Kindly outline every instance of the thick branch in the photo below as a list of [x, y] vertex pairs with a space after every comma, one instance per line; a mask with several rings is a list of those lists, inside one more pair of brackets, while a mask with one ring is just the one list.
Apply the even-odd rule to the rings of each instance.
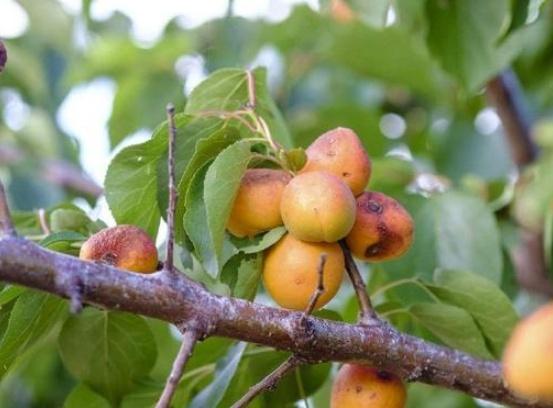
[[186, 364], [191, 354], [197, 339], [197, 334], [195, 330], [189, 329], [184, 332], [180, 349], [175, 360], [170, 374], [168, 378], [164, 389], [156, 405], [156, 408], [168, 408], [182, 376]]
[[[238, 299], [219, 297], [208, 292], [200, 285], [179, 274], [175, 276], [159, 273], [145, 275], [122, 271], [106, 265], [82, 261], [77, 258], [48, 251], [22, 238], [7, 236], [0, 240], [0, 280], [42, 290], [65, 297], [68, 280], [78, 277], [82, 285], [82, 301], [104, 308], [128, 311], [178, 324], [194, 321], [205, 325], [202, 332], [273, 347], [300, 355], [309, 362], [330, 361], [350, 361], [368, 364], [395, 373], [408, 381], [417, 381], [463, 391], [473, 396], [515, 406], [536, 407], [553, 407], [553, 404], [525, 403], [503, 386], [500, 363], [477, 359], [465, 353], [429, 343], [415, 337], [400, 333], [385, 322], [376, 320], [371, 326], [346, 324], [312, 317], [303, 317], [304, 313], [273, 308]], [[304, 333], [298, 323], [302, 318], [309, 327], [313, 340], [309, 342], [300, 341]]]
[[250, 388], [248, 391], [240, 400], [233, 404], [231, 408], [241, 408], [245, 407], [258, 395], [265, 391], [273, 389], [283, 377], [295, 368], [299, 366], [301, 362], [298, 358], [293, 355], [286, 360], [278, 367], [261, 381]]

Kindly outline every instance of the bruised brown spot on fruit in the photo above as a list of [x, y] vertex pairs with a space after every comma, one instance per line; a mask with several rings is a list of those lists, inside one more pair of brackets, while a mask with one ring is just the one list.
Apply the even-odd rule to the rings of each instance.
[[81, 248], [79, 257], [85, 260], [103, 262], [119, 268], [131, 271], [145, 273], [150, 273], [155, 271], [158, 265], [158, 257], [157, 250], [154, 243], [147, 233], [138, 227], [130, 225], [120, 225], [118, 226], [104, 229], [88, 238]]
[[503, 376], [509, 388], [518, 395], [531, 399], [538, 399], [549, 402], [553, 402], [553, 301], [538, 310], [520, 322], [515, 328], [506, 346], [502, 360]]
[[345, 128], [336, 128], [325, 133], [317, 138], [306, 150], [307, 158], [307, 162], [300, 172], [303, 173], [314, 171], [324, 171], [341, 178], [350, 188], [355, 196], [359, 195], [366, 187], [370, 177], [371, 169], [371, 162], [360, 140], [353, 130]]
[[280, 203], [283, 189], [288, 184], [292, 177], [289, 173], [282, 170], [266, 169], [248, 169], [242, 178], [241, 183], [234, 201], [232, 210], [227, 223], [227, 228], [230, 233], [238, 237], [253, 236], [264, 231], [274, 228], [282, 224], [282, 219], [280, 211]]
[[381, 261], [395, 258], [403, 254], [411, 245], [413, 233], [413, 222], [411, 217], [405, 209], [394, 199], [381, 193], [373, 192], [366, 192], [357, 198], [357, 212], [355, 224], [345, 240], [354, 255], [361, 259], [372, 261]]
[[323, 272], [324, 290], [315, 306], [317, 310], [330, 301], [337, 292], [341, 284], [345, 267], [343, 254], [338, 243], [311, 243], [298, 240], [290, 234], [286, 234], [279, 242], [267, 250], [264, 257], [263, 274], [264, 286], [276, 303], [285, 308], [297, 310], [304, 310], [307, 306], [312, 295], [317, 287], [319, 279], [318, 269], [321, 255], [326, 253], [326, 260]]
[[312, 171], [297, 175], [286, 187], [283, 192], [281, 202], [281, 213], [284, 224], [290, 233], [299, 239], [311, 242], [335, 242], [347, 235], [351, 229], [355, 219], [356, 208], [355, 199], [350, 189], [341, 179], [332, 174], [321, 171]]
[[350, 364], [344, 364], [338, 372], [332, 387], [330, 408], [404, 408], [406, 401], [406, 392], [405, 387], [401, 380], [392, 374], [382, 372], [374, 368], [362, 365]]

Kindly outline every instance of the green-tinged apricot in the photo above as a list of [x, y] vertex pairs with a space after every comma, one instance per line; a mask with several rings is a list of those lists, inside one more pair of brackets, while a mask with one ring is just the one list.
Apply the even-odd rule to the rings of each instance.
[[413, 221], [410, 215], [402, 205], [392, 198], [384, 194], [376, 192], [366, 192], [357, 198], [357, 212], [355, 224], [346, 238], [347, 244], [353, 254], [357, 258], [374, 262], [388, 260], [401, 256], [411, 246], [413, 235]]
[[406, 390], [404, 385], [401, 380], [392, 374], [369, 367], [361, 365], [349, 364], [344, 364], [338, 372], [333, 384], [331, 396], [331, 408], [404, 408], [406, 401]]
[[298, 240], [290, 234], [286, 234], [277, 244], [267, 250], [264, 261], [263, 272], [264, 286], [277, 304], [285, 308], [304, 311], [317, 287], [319, 279], [319, 268], [321, 255], [326, 253], [326, 260], [323, 272], [323, 281], [324, 291], [315, 305], [315, 309], [321, 308], [332, 299], [339, 289], [342, 279], [345, 266], [343, 254], [338, 243], [311, 243]]
[[282, 170], [264, 169], [248, 169], [243, 177], [233, 205], [232, 211], [227, 224], [227, 228], [230, 233], [238, 237], [253, 236], [261, 232], [269, 230], [283, 224], [280, 209], [280, 203], [283, 190], [292, 178], [290, 174]]
[[329, 131], [318, 137], [306, 150], [307, 158], [307, 162], [301, 171], [303, 173], [313, 171], [325, 171], [341, 178], [351, 189], [355, 196], [361, 194], [367, 186], [371, 172], [371, 162], [367, 153], [358, 137], [353, 130], [340, 127]]
[[120, 225], [118, 226], [104, 229], [88, 238], [81, 248], [79, 257], [84, 260], [104, 262], [119, 268], [131, 271], [143, 273], [150, 273], [156, 270], [158, 263], [158, 255], [156, 247], [154, 243], [147, 233], [138, 227], [130, 225]]
[[284, 224], [290, 233], [300, 240], [312, 242], [335, 242], [348, 234], [352, 227], [355, 220], [356, 205], [354, 196], [346, 184], [339, 178], [329, 173], [316, 171], [301, 174], [292, 179], [283, 192], [281, 202], [281, 213]]
[[553, 403], [553, 302], [547, 305], [542, 307], [518, 324], [515, 328], [504, 351], [503, 360], [503, 376], [508, 387], [517, 394], [523, 397], [531, 399], [539, 399]]

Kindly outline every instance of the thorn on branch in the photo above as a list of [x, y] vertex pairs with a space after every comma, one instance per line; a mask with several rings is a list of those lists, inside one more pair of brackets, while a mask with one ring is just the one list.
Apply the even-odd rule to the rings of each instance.
[[305, 317], [311, 314], [315, 308], [316, 304], [320, 297], [324, 292], [324, 269], [327, 259], [327, 255], [328, 254], [324, 253], [320, 255], [320, 259], [317, 272], [318, 274], [318, 283], [316, 288], [310, 299], [308, 304], [305, 310], [302, 318], [305, 319]]
[[8, 237], [16, 236], [16, 232], [14, 227], [12, 221], [7, 200], [7, 198], [4, 186], [2, 182], [0, 182], [0, 235]]
[[173, 272], [174, 236], [174, 216], [176, 208], [177, 193], [175, 183], [175, 147], [176, 141], [175, 108], [173, 104], [168, 104], [166, 109], [168, 122], [168, 175], [169, 181], [168, 196], [167, 223], [167, 231], [166, 254], [164, 268], [165, 271]]
[[301, 360], [296, 356], [292, 355], [272, 372], [260, 381], [260, 382], [249, 388], [248, 392], [238, 401], [234, 404], [233, 404], [231, 408], [241, 408], [245, 407], [256, 397], [264, 391], [273, 390], [281, 379], [287, 374], [301, 364]]
[[365, 284], [349, 249], [345, 241], [342, 240], [339, 242], [344, 255], [346, 270], [356, 293], [360, 309], [360, 323], [365, 324], [370, 324], [373, 320], [378, 318], [374, 310], [369, 296], [366, 289]]
[[38, 217], [41, 228], [44, 234], [49, 235], [51, 234], [51, 231], [49, 227], [48, 222], [46, 218], [46, 211], [42, 208], [41, 207], [38, 211]]
[[186, 364], [191, 354], [198, 337], [196, 331], [192, 329], [190, 329], [184, 332], [181, 346], [175, 359], [170, 374], [167, 379], [165, 387], [155, 407], [158, 408], [169, 408], [170, 404], [181, 378]]

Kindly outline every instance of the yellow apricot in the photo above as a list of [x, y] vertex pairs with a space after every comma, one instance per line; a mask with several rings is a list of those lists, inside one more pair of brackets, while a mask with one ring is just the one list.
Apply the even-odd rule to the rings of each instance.
[[292, 178], [290, 174], [282, 170], [264, 169], [248, 169], [244, 175], [237, 193], [230, 216], [227, 223], [227, 228], [230, 233], [237, 237], [253, 236], [261, 232], [269, 230], [283, 224], [280, 209], [280, 203], [282, 192], [284, 188]]
[[348, 234], [354, 224], [356, 208], [355, 199], [351, 191], [341, 179], [329, 173], [316, 171], [301, 174], [293, 178], [283, 191], [281, 202], [281, 213], [284, 224], [290, 233], [299, 239], [311, 242], [335, 242]]
[[344, 364], [340, 369], [334, 381], [332, 390], [330, 408], [404, 408], [406, 401], [406, 392], [405, 387], [401, 380], [392, 374], [369, 367], [361, 365], [349, 364]]
[[264, 286], [276, 303], [285, 308], [297, 310], [304, 310], [307, 306], [311, 297], [316, 290], [319, 280], [319, 275], [318, 271], [321, 255], [326, 253], [326, 260], [323, 272], [323, 281], [324, 291], [315, 305], [315, 309], [321, 308], [332, 299], [337, 292], [341, 284], [345, 265], [342, 251], [338, 243], [311, 243], [298, 240], [290, 234], [286, 234], [281, 240], [267, 251], [264, 259], [263, 274]]
[[84, 260], [104, 262], [119, 268], [131, 271], [143, 273], [149, 273], [153, 272], [157, 269], [158, 261], [158, 256], [156, 247], [154, 243], [147, 233], [138, 227], [130, 225], [120, 225], [118, 226], [104, 229], [91, 236], [85, 242], [81, 248], [79, 257]]
[[540, 399], [553, 403], [553, 302], [542, 307], [518, 324], [515, 328], [504, 351], [503, 360], [503, 376], [509, 388], [518, 395], [531, 399]]
[[361, 194], [367, 186], [371, 172], [371, 161], [359, 138], [353, 130], [340, 127], [329, 131], [320, 136], [305, 150], [308, 158], [306, 165], [302, 168], [301, 172], [320, 171], [325, 171], [341, 178], [351, 189], [355, 196]]
[[388, 260], [396, 258], [403, 254], [411, 246], [413, 235], [413, 221], [409, 213], [399, 202], [384, 194], [376, 192], [365, 192], [357, 198], [357, 212], [355, 224], [346, 238], [346, 242], [351, 251], [357, 258], [374, 262]]
[[348, 23], [352, 21], [356, 18], [354, 11], [350, 7], [344, 0], [331, 0], [330, 9], [330, 14], [337, 22], [342, 23]]

